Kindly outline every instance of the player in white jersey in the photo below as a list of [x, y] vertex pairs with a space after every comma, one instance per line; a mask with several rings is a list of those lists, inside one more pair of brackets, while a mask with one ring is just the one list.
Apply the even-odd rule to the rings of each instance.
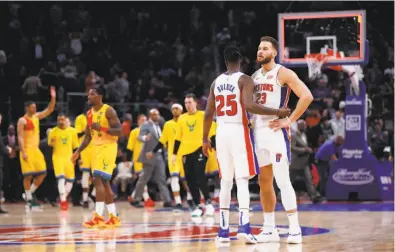
[[273, 184], [273, 175], [277, 184], [281, 191], [282, 202], [288, 216], [290, 225], [289, 230], [288, 243], [302, 243], [302, 238], [301, 231], [298, 220], [297, 207], [295, 192], [292, 186], [289, 173], [290, 153], [290, 134], [289, 127], [294, 122], [304, 113], [313, 99], [311, 92], [293, 71], [275, 63], [274, 59], [277, 54], [278, 46], [277, 40], [271, 37], [262, 37], [257, 52], [257, 61], [262, 67], [251, 76], [255, 84], [254, 93], [256, 102], [271, 108], [277, 108], [286, 107], [288, 102], [291, 90], [300, 98], [295, 109], [289, 117], [280, 119], [275, 116], [263, 116], [257, 115], [253, 118], [256, 152], [260, 169], [259, 181], [260, 189], [261, 202], [264, 213], [264, 222], [262, 232], [257, 236], [258, 242], [278, 242], [280, 238], [275, 227], [275, 221], [274, 212], [276, 200]]
[[203, 135], [203, 152], [207, 157], [211, 144], [208, 139], [209, 132], [213, 119], [214, 113], [216, 113], [217, 121], [216, 141], [217, 157], [219, 164], [219, 171], [221, 179], [220, 204], [220, 226], [217, 239], [222, 242], [229, 242], [229, 209], [231, 197], [231, 191], [233, 184], [233, 179], [236, 179], [240, 218], [239, 219], [238, 237], [243, 239], [247, 243], [256, 243], [257, 241], [250, 231], [249, 216], [249, 208], [250, 200], [249, 195], [248, 180], [259, 173], [258, 164], [255, 154], [252, 131], [249, 126], [249, 112], [257, 114], [279, 116], [285, 116], [289, 115], [290, 110], [282, 108], [268, 108], [258, 104], [253, 101], [253, 95], [254, 83], [250, 77], [240, 72], [240, 64], [242, 57], [237, 47], [231, 46], [225, 49], [224, 53], [227, 72], [218, 76], [211, 86], [210, 92], [204, 118]]

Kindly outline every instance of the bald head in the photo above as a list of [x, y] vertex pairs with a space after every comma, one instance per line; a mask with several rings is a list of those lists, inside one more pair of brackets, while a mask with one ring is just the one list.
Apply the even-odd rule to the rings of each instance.
[[159, 121], [160, 115], [159, 111], [156, 109], [151, 109], [149, 112], [149, 116], [152, 121], [157, 122]]
[[297, 125], [298, 129], [299, 132], [304, 133], [306, 129], [306, 122], [303, 120], [301, 119], [297, 121]]

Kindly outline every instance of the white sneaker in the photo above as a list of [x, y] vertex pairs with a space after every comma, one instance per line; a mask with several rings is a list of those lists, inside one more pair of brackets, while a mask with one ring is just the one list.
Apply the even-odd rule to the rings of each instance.
[[199, 207], [197, 207], [191, 214], [192, 217], [201, 217], [203, 214], [203, 210]]
[[210, 216], [214, 216], [215, 210], [214, 206], [211, 204], [206, 204], [205, 207], [205, 215]]
[[255, 236], [259, 244], [260, 243], [280, 242], [280, 237], [277, 229], [272, 227], [263, 227], [261, 233]]
[[289, 229], [289, 233], [288, 237], [287, 242], [291, 244], [298, 244], [302, 243], [302, 235], [301, 228], [300, 227]]

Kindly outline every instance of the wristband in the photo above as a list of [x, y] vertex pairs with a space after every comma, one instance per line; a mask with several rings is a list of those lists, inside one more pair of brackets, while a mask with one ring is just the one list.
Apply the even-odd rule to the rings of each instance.
[[292, 123], [289, 118], [290, 117], [286, 117], [286, 119], [289, 125], [293, 124]]

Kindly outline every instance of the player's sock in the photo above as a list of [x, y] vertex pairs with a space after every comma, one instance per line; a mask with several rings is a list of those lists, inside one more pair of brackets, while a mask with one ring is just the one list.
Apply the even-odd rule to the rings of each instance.
[[132, 198], [134, 198], [135, 194], [135, 190], [134, 189], [131, 195]]
[[289, 213], [287, 214], [289, 221], [290, 225], [290, 229], [294, 228], [298, 228], [299, 227], [298, 216], [298, 212], [293, 212], [295, 213]]
[[193, 200], [193, 198], [190, 192], [187, 192], [187, 198], [188, 202], [189, 200]]
[[264, 227], [273, 228], [275, 227], [275, 213], [273, 212], [265, 212], [263, 213], [264, 217], [264, 221], [263, 225]]
[[95, 206], [95, 210], [98, 215], [103, 216], [104, 206], [105, 203], [103, 202], [96, 202]]
[[237, 195], [239, 206], [239, 212], [240, 216], [239, 220], [241, 226], [242, 225], [249, 223], [249, 209], [250, 205], [249, 188], [248, 179], [238, 179], [236, 180], [237, 190]]
[[146, 185], [144, 188], [143, 197], [144, 201], [148, 201], [146, 200], [150, 199], [150, 197], [148, 193], [148, 189]]
[[31, 190], [25, 190], [26, 198], [27, 201], [31, 201], [32, 199], [32, 195]]
[[37, 188], [35, 184], [34, 183], [31, 185], [31, 189], [30, 190], [33, 195], [34, 193], [35, 192]]
[[116, 208], [115, 203], [113, 203], [105, 205], [107, 206], [108, 213], [113, 215], [116, 216], [117, 216]]
[[65, 189], [66, 191], [66, 195], [69, 195], [73, 187], [73, 182], [66, 182]]
[[215, 188], [214, 191], [214, 198], [215, 198], [219, 197], [220, 189], [219, 188]]
[[65, 183], [65, 179], [63, 178], [59, 178], [58, 181], [58, 187], [59, 195], [61, 202], [67, 201], [66, 200], [66, 194]]
[[174, 197], [176, 205], [177, 204], [181, 204], [181, 199], [180, 194], [179, 196], [180, 191], [179, 178], [175, 176], [171, 177], [171, 188], [173, 192], [173, 193], [177, 193], [179, 195], [175, 195]]
[[94, 198], [96, 195], [96, 189], [94, 187], [91, 193], [91, 194]]
[[221, 217], [220, 223], [220, 227], [224, 229], [228, 229], [229, 227], [229, 210], [231, 198], [231, 190], [233, 185], [233, 181], [231, 181], [221, 180], [221, 187], [219, 200], [220, 206], [220, 219]]
[[[82, 172], [81, 184], [82, 188], [86, 190], [87, 191], [88, 191], [89, 187], [89, 179], [90, 175], [89, 172], [83, 171], [85, 172]], [[82, 198], [83, 198], [83, 202], [87, 202], [88, 200], [88, 192], [84, 192], [83, 191]]]
[[229, 209], [220, 209], [220, 227], [223, 229], [228, 229], [229, 227]]
[[88, 192], [83, 192], [82, 195], [83, 202], [87, 202], [88, 200]]

